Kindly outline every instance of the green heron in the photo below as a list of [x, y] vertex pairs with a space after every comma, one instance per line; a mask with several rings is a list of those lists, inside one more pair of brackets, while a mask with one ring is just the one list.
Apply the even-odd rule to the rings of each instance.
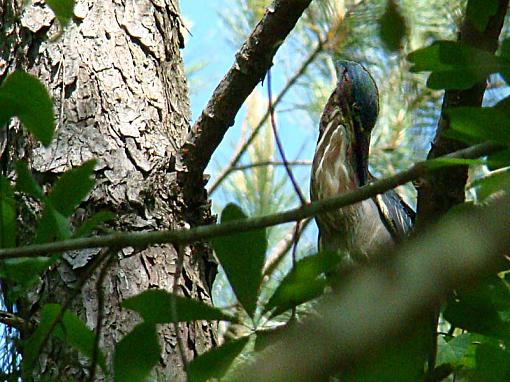
[[[325, 107], [320, 122], [320, 131], [312, 168], [311, 183], [311, 200], [319, 200], [354, 190], [365, 185], [374, 179], [368, 169], [368, 161], [371, 132], [375, 124], [379, 109], [378, 90], [374, 80], [368, 71], [360, 64], [350, 61], [338, 61], [337, 66], [338, 82]], [[415, 212], [392, 190], [374, 198], [331, 212], [322, 214], [316, 218], [319, 229], [319, 245], [321, 249], [340, 251], [349, 255], [350, 260], [359, 261], [368, 259], [368, 255], [389, 244], [397, 242], [411, 230]]]
[[[368, 161], [371, 132], [375, 125], [379, 109], [378, 90], [374, 80], [368, 71], [360, 64], [349, 61], [339, 61], [337, 65], [338, 82], [326, 105], [321, 118], [319, 137], [313, 162], [310, 191], [312, 200], [320, 200], [358, 189], [375, 179], [368, 170]], [[319, 230], [319, 248], [339, 252], [346, 255], [346, 265], [371, 260], [370, 255], [389, 245], [395, 244], [410, 232], [414, 219], [414, 211], [392, 190], [378, 196], [338, 210], [322, 214], [316, 217]], [[416, 322], [408, 343], [398, 342], [388, 344], [388, 354], [398, 354], [394, 370], [398, 376], [402, 367], [400, 360], [406, 359], [410, 366], [409, 380], [423, 380], [424, 361], [428, 359], [429, 370], [434, 370], [435, 350], [435, 326], [437, 322], [437, 311]]]

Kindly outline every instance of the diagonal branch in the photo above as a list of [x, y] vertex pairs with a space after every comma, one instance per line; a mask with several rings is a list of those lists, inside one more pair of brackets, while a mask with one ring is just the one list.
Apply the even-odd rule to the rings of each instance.
[[[332, 20], [332, 25], [322, 34], [317, 30], [317, 41], [315, 46], [294, 74], [290, 77], [285, 85], [273, 101], [274, 110], [279, 104], [288, 91], [292, 88], [303, 75], [311, 64], [315, 61], [319, 54], [330, 49], [337, 49], [341, 42], [342, 37], [341, 28], [346, 17], [354, 12], [358, 6], [362, 5], [364, 1], [360, 1], [351, 6], [346, 12], [346, 16]], [[209, 195], [215, 192], [219, 186], [224, 180], [234, 169], [247, 149], [253, 142], [264, 124], [271, 114], [268, 108], [265, 113], [251, 133], [249, 137], [233, 155], [227, 166], [225, 166], [217, 176], [214, 182], [209, 188]]]
[[[236, 152], [229, 163], [217, 177], [215, 181], [209, 189], [209, 195], [212, 194], [232, 171], [239, 162], [242, 156], [253, 142], [270, 115], [270, 110], [268, 109], [260, 120], [256, 127], [255, 127], [246, 141]], [[316, 58], [324, 49], [324, 41], [319, 40], [315, 48], [292, 77], [288, 81], [284, 87], [276, 97], [273, 103], [274, 109], [280, 103], [285, 95], [294, 85], [297, 81], [305, 72], [308, 67], [314, 62]]]
[[284, 167], [290, 180], [293, 187], [302, 205], [306, 204], [306, 200], [298, 184], [288, 163], [282, 143], [277, 129], [276, 124], [274, 113], [274, 108], [272, 100], [271, 79], [271, 72], [269, 69], [268, 74], [267, 86], [268, 92], [268, 108], [270, 112], [270, 121], [275, 141], [276, 142], [278, 151], [284, 164]]
[[264, 77], [267, 71], [271, 67], [273, 58], [280, 45], [293, 28], [312, 0], [275, 0], [272, 5], [268, 7], [265, 14], [236, 55], [235, 62], [215, 90], [206, 107], [193, 127], [182, 148], [182, 159], [189, 176], [188, 181], [192, 185], [202, 185], [202, 174], [212, 155], [220, 143], [228, 128], [233, 125], [235, 116], [246, 99], [256, 86]]
[[267, 257], [267, 258], [262, 271], [264, 277], [270, 276], [279, 265], [287, 253], [291, 248], [294, 245], [296, 237], [301, 235], [308, 226], [311, 221], [310, 217], [309, 219], [302, 221], [297, 222], [289, 231], [274, 247]]
[[[0, 249], [0, 259], [37, 256], [71, 250], [100, 247], [110, 247], [118, 249], [131, 246], [137, 248], [164, 243], [180, 244], [222, 236], [228, 235], [305, 219], [329, 211], [335, 210], [370, 198], [411, 181], [421, 178], [429, 172], [440, 168], [438, 164], [430, 161], [424, 161], [416, 164], [407, 170], [369, 184], [357, 190], [331, 198], [306, 204], [297, 208], [270, 215], [233, 221], [217, 225], [206, 225], [193, 228], [162, 231], [134, 232], [123, 233], [119, 232], [108, 235], [66, 240], [52, 243], [38, 244], [15, 248]], [[507, 147], [491, 142], [486, 142], [448, 155], [443, 158], [471, 159], [490, 154], [504, 149]]]

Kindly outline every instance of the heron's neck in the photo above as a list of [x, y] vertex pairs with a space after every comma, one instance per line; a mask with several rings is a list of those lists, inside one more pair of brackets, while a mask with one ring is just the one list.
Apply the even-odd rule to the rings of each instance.
[[343, 124], [338, 124], [331, 120], [324, 130], [318, 144], [313, 166], [313, 174], [316, 191], [319, 199], [330, 197], [358, 188], [359, 182], [356, 170], [356, 161], [354, 153], [354, 148], [352, 144], [354, 137], [349, 136], [350, 132]]

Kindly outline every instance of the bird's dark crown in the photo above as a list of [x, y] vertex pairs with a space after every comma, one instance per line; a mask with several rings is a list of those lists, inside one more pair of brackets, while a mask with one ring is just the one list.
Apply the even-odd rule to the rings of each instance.
[[379, 102], [378, 89], [374, 80], [368, 71], [360, 64], [356, 62], [344, 60], [338, 60], [336, 64], [337, 75], [338, 79], [337, 90], [340, 94], [342, 101], [346, 103], [342, 105], [343, 109], [348, 108], [347, 112], [351, 113], [351, 117], [358, 117], [362, 126], [358, 126], [365, 134], [369, 134], [375, 125], [379, 110]]

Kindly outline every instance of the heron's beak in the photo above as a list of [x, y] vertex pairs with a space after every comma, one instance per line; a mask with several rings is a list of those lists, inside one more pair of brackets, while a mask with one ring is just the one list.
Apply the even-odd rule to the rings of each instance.
[[370, 141], [370, 135], [365, 134], [360, 128], [359, 126], [355, 126], [355, 139], [356, 141], [354, 146], [355, 156], [355, 170], [357, 174], [360, 188], [368, 183], [368, 161]]

